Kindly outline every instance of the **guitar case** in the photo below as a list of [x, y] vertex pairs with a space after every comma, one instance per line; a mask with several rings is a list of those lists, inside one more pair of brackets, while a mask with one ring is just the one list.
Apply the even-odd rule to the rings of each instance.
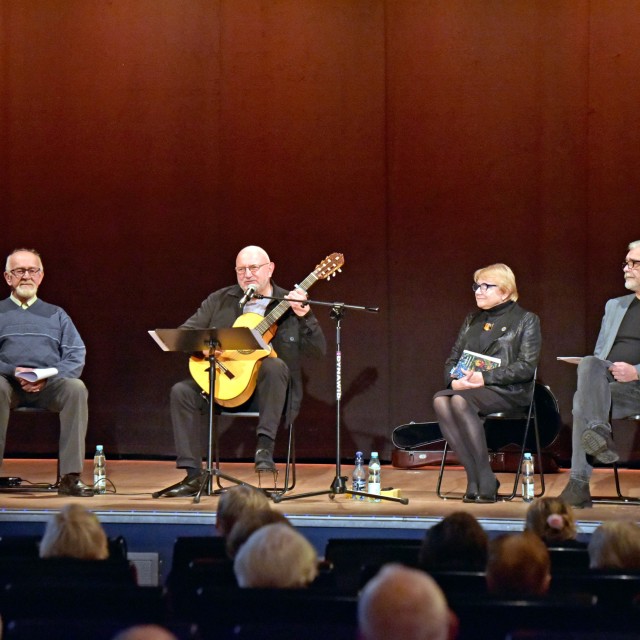
[[[396, 427], [392, 433], [392, 442], [395, 448], [392, 452], [392, 466], [403, 469], [411, 469], [440, 465], [443, 453], [444, 441], [437, 422], [413, 422]], [[493, 472], [516, 472], [520, 461], [520, 444], [524, 435], [524, 420], [508, 420], [486, 419], [485, 428]], [[552, 444], [560, 432], [561, 422], [557, 401], [548, 386], [536, 382], [535, 399], [542, 454], [542, 468], [545, 473], [554, 473], [558, 471], [558, 463], [553, 454], [544, 450]], [[447, 452], [447, 465], [459, 465], [460, 463], [452, 449]], [[527, 439], [527, 446], [531, 451], [535, 450], [535, 436], [531, 427]], [[534, 465], [538, 468], [537, 454], [534, 454]]]

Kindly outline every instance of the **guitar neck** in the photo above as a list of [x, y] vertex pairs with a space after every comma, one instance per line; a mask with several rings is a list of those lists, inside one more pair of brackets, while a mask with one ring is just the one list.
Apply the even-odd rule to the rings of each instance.
[[[260, 335], [264, 335], [272, 325], [276, 323], [280, 318], [290, 307], [289, 301], [283, 300], [255, 327], [259, 331]], [[298, 287], [306, 291], [319, 279], [312, 271]]]

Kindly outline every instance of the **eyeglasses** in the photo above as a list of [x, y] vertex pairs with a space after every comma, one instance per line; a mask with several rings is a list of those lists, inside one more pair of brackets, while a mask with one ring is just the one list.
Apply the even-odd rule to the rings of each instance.
[[640, 260], [636, 260], [631, 259], [624, 261], [622, 264], [622, 268], [629, 268], [629, 270], [634, 270], [640, 267]]
[[499, 286], [494, 284], [480, 283], [475, 283], [475, 281], [472, 285], [472, 288], [475, 294], [479, 289], [484, 295], [490, 288], [494, 287]]
[[236, 273], [239, 275], [244, 275], [247, 269], [251, 274], [256, 274], [260, 268], [270, 263], [269, 262], [259, 265], [253, 265], [238, 267], [235, 268]]
[[9, 271], [9, 273], [13, 276], [17, 278], [22, 278], [27, 274], [31, 277], [36, 276], [41, 273], [41, 268], [17, 268]]

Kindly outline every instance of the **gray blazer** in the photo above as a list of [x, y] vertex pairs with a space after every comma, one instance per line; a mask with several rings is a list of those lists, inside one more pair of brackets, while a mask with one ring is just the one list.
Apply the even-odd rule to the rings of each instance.
[[[599, 358], [606, 359], [612, 347], [618, 332], [620, 325], [625, 314], [635, 297], [635, 294], [628, 295], [608, 300], [605, 306], [605, 314], [603, 318], [600, 331], [595, 345], [594, 355]], [[640, 364], [634, 364], [634, 366], [640, 376]]]

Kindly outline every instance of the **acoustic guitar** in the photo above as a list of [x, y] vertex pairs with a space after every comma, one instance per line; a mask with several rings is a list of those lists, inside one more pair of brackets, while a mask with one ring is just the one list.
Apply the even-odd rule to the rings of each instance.
[[[270, 312], [264, 317], [255, 313], [246, 313], [238, 317], [232, 327], [246, 327], [257, 330], [267, 345], [268, 349], [246, 351], [228, 350], [222, 352], [216, 359], [215, 398], [216, 403], [224, 407], [236, 407], [247, 401], [254, 393], [261, 360], [266, 357], [276, 357], [276, 352], [269, 344], [277, 330], [277, 322], [290, 307], [289, 301], [283, 300]], [[297, 287], [306, 291], [320, 279], [329, 279], [340, 270], [344, 263], [344, 254], [334, 253], [325, 258]], [[195, 381], [205, 392], [209, 392], [208, 360], [191, 356], [189, 363], [190, 373]]]

